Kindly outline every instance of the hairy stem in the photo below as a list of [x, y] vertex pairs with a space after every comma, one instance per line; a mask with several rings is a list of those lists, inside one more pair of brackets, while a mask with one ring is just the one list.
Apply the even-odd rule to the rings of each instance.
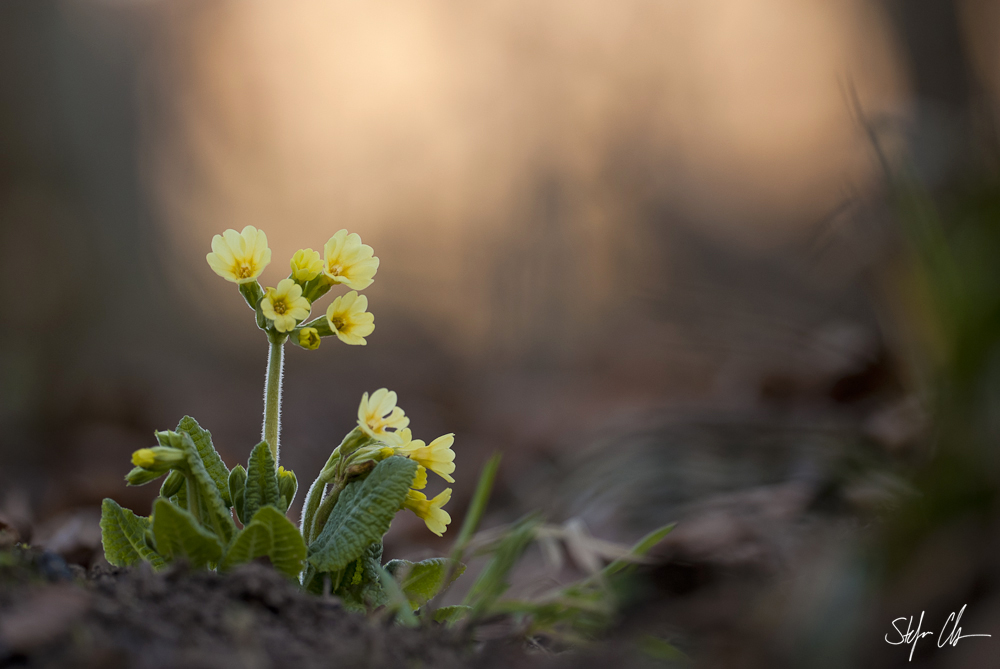
[[322, 501], [326, 485], [332, 480], [335, 474], [335, 467], [330, 467], [323, 470], [311, 486], [305, 498], [303, 506], [300, 526], [300, 530], [307, 545], [313, 538], [312, 531], [313, 521], [316, 513]]
[[322, 531], [345, 486], [343, 482], [339, 481], [333, 485], [316, 512], [312, 525], [310, 533], [310, 540], [315, 539]]
[[284, 338], [279, 340], [271, 339], [269, 348], [268, 363], [265, 384], [264, 409], [264, 420], [262, 434], [262, 439], [267, 442], [276, 466], [278, 465], [279, 455], [280, 413], [281, 393], [283, 369], [283, 348]]

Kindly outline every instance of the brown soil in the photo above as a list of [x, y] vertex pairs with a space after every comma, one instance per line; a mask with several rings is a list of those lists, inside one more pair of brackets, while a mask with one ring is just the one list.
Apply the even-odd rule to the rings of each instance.
[[174, 568], [157, 574], [145, 566], [133, 569], [99, 568], [87, 573], [51, 553], [17, 549], [0, 553], [0, 667], [183, 668], [187, 669], [235, 667], [258, 669], [332, 667], [518, 667], [533, 663], [515, 643], [475, 644], [465, 635], [438, 625], [422, 628], [403, 628], [383, 616], [366, 617], [346, 611], [336, 600], [308, 595], [265, 564], [251, 564], [227, 574]]

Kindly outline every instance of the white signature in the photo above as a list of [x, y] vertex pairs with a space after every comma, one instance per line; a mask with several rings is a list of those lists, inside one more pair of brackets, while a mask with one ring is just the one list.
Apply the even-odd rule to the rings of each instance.
[[[909, 617], [905, 634], [900, 628], [897, 623], [908, 619], [904, 616], [892, 621], [892, 625], [899, 637], [899, 641], [890, 641], [888, 634], [884, 635], [886, 642], [892, 645], [912, 644], [909, 658], [911, 662], [918, 641], [924, 636], [933, 635], [933, 631], [921, 631], [924, 615], [922, 610], [916, 629], [912, 629], [913, 621], [913, 616]], [[991, 637], [990, 634], [963, 634], [959, 623], [967, 605], [963, 605], [959, 613], [951, 612], [940, 632], [937, 644], [938, 649], [949, 644], [955, 647], [959, 641], [965, 638], [976, 637]], [[951, 631], [946, 637], [945, 633], [951, 624]]]

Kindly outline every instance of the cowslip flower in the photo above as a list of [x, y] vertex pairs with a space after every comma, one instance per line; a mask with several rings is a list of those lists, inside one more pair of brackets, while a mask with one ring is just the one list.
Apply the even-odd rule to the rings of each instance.
[[441, 508], [451, 499], [452, 489], [448, 488], [429, 501], [423, 493], [411, 489], [408, 493], [403, 505], [406, 509], [410, 510], [423, 520], [429, 530], [438, 536], [442, 536], [451, 520], [450, 515]]
[[428, 480], [427, 471], [425, 467], [418, 465], [416, 473], [410, 487], [413, 490], [421, 490], [426, 487]]
[[286, 278], [279, 282], [277, 288], [267, 288], [265, 296], [261, 302], [260, 307], [264, 316], [273, 321], [275, 328], [278, 332], [289, 332], [294, 329], [298, 321], [304, 320], [310, 313], [310, 302], [302, 296], [302, 288], [291, 279]]
[[315, 278], [323, 271], [324, 263], [319, 253], [310, 248], [297, 250], [290, 262], [293, 277], [296, 282], [300, 283], [304, 283]]
[[372, 247], [362, 243], [358, 233], [348, 233], [346, 229], [342, 229], [333, 235], [324, 246], [323, 272], [331, 282], [344, 284], [355, 290], [362, 290], [370, 286], [379, 265], [379, 259], [373, 256]]
[[422, 467], [434, 472], [449, 483], [455, 482], [451, 475], [456, 469], [454, 462], [455, 454], [452, 448], [454, 441], [454, 434], [450, 433], [439, 437], [426, 446], [422, 440], [411, 440], [405, 439], [406, 435], [401, 435], [407, 443], [397, 449], [398, 453], [414, 460]]
[[366, 345], [365, 337], [371, 334], [375, 330], [373, 314], [367, 312], [368, 301], [366, 296], [359, 296], [356, 291], [351, 291], [344, 295], [337, 297], [329, 306], [326, 313], [327, 320], [331, 329], [342, 342], [352, 345]]
[[212, 252], [206, 255], [207, 262], [216, 273], [227, 280], [239, 284], [252, 282], [259, 276], [271, 259], [271, 251], [268, 247], [266, 234], [252, 226], [246, 226], [241, 233], [229, 228], [221, 235], [214, 235], [212, 242]]
[[388, 391], [385, 387], [375, 391], [370, 398], [367, 392], [363, 394], [358, 411], [358, 424], [364, 432], [373, 438], [385, 441], [391, 445], [399, 444], [399, 437], [397, 433], [389, 430], [404, 430], [410, 422], [402, 408], [397, 406], [397, 394], [393, 391]]

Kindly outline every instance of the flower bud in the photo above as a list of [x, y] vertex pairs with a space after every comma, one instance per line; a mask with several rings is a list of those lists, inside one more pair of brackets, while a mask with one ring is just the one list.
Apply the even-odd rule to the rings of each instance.
[[298, 331], [298, 344], [303, 348], [309, 350], [316, 350], [320, 345], [321, 341], [319, 331], [313, 327], [305, 327]]
[[160, 446], [159, 447], [140, 449], [134, 452], [132, 457], [132, 461], [135, 466], [152, 471], [162, 473], [186, 461], [184, 450], [170, 447]]
[[160, 496], [167, 498], [174, 496], [186, 482], [185, 476], [180, 471], [174, 470], [166, 478], [160, 489]]
[[163, 472], [150, 471], [141, 467], [134, 467], [125, 477], [127, 484], [131, 486], [139, 486], [147, 484], [163, 476]]
[[316, 278], [323, 270], [323, 261], [319, 253], [311, 249], [300, 249], [293, 256], [290, 263], [293, 277], [297, 283], [303, 284]]
[[282, 499], [282, 503], [286, 510], [291, 504], [295, 496], [297, 489], [297, 479], [294, 473], [290, 470], [286, 470], [283, 466], [279, 466], [277, 474], [278, 478], [279, 495]]

